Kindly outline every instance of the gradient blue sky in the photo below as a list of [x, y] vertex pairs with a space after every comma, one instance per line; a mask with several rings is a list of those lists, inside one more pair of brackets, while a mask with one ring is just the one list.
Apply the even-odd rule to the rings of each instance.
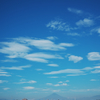
[[58, 93], [62, 96], [72, 98], [92, 96], [96, 95], [100, 95], [100, 0], [0, 0], [0, 98], [19, 99], [26, 98], [31, 99], [35, 99], [44, 97], [49, 95], [54, 92]]

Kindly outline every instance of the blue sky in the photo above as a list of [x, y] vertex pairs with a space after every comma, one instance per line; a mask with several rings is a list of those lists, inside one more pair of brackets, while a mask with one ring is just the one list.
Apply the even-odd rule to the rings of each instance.
[[49, 95], [55, 92], [65, 97], [74, 98], [92, 96], [100, 94], [100, 10], [100, 5], [99, 7], [100, 1], [98, 0], [1, 0], [0, 3], [0, 98], [19, 99], [26, 98], [31, 99], [35, 99], [44, 97]]

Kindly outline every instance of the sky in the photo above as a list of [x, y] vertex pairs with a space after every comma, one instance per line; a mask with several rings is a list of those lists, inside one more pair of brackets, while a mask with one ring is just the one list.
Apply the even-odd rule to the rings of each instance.
[[64, 97], [73, 98], [85, 97], [89, 97], [97, 95], [100, 95], [100, 0], [0, 0], [0, 98], [13, 99], [21, 99], [25, 98], [32, 99], [38, 99], [49, 95], [53, 93], [56, 93]]

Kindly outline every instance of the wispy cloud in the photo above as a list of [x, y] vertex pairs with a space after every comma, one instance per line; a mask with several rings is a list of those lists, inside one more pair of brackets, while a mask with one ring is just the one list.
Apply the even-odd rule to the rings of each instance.
[[38, 71], [42, 71], [44, 69], [35, 69]]
[[66, 31], [75, 30], [77, 28], [73, 28], [68, 25], [67, 24], [63, 22], [58, 20], [59, 21], [52, 21], [47, 24], [46, 27], [50, 27], [50, 28], [62, 31]]
[[48, 64], [48, 66], [56, 67], [60, 66], [57, 64]]
[[46, 83], [46, 85], [49, 85], [50, 86], [54, 84], [50, 83]]
[[31, 86], [26, 86], [28, 87], [22, 87], [26, 90], [31, 90], [35, 88]]
[[91, 71], [91, 73], [100, 73], [100, 70], [96, 69], [96, 70]]
[[[62, 43], [56, 44], [50, 40], [44, 39], [38, 39], [24, 38], [17, 38], [14, 40], [21, 41], [19, 42], [25, 43], [29, 45], [37, 47], [38, 49], [47, 50], [51, 50], [55, 51], [62, 50], [66, 50], [65, 46], [66, 47], [72, 47], [75, 45], [72, 43]], [[67, 45], [62, 45], [62, 44], [66, 44]]]
[[31, 49], [23, 44], [22, 44], [15, 42], [2, 42], [0, 43], [4, 46], [0, 49], [0, 52], [6, 54], [8, 54], [11, 55], [6, 57], [12, 58], [21, 57], [26, 53], [30, 51]]
[[74, 61], [72, 62], [76, 63], [80, 61], [84, 59], [83, 58], [79, 56], [71, 55], [67, 58], [69, 58], [69, 61]]
[[19, 62], [16, 60], [11, 59], [8, 59], [4, 60], [0, 60], [3, 62]]
[[28, 54], [24, 57], [25, 59], [38, 62], [48, 63], [48, 60], [46, 59], [62, 59], [64, 58], [59, 55], [53, 55], [40, 52], [37, 53], [29, 54]]
[[8, 88], [3, 88], [3, 90], [7, 90], [11, 88], [6, 87]]
[[51, 78], [59, 78], [56, 76], [51, 76], [53, 77], [48, 77]]
[[91, 30], [91, 34], [95, 32], [99, 34], [100, 37], [100, 27], [96, 27], [98, 28], [95, 28]]
[[59, 39], [55, 36], [51, 36], [47, 37], [47, 39], [52, 40]]
[[0, 76], [6, 76], [7, 77], [12, 76], [7, 73], [9, 72], [5, 72], [1, 70], [0, 70]]
[[100, 53], [98, 52], [90, 52], [90, 54], [89, 52], [87, 56], [88, 60], [92, 61], [99, 60], [100, 60]]
[[20, 84], [29, 83], [30, 84], [37, 83], [37, 81], [31, 80], [30, 81], [20, 80], [20, 82], [15, 82], [15, 84]]
[[49, 75], [52, 74], [50, 75], [54, 74], [58, 74], [67, 73], [72, 73], [76, 74], [74, 73], [79, 74], [83, 74], [84, 72], [79, 69], [63, 69], [65, 70], [53, 71], [46, 73], [43, 74]]
[[72, 36], [80, 36], [80, 34], [76, 33], [67, 33], [67, 35]]
[[96, 81], [96, 79], [92, 79], [89, 81]]
[[16, 66], [10, 67], [1, 67], [0, 69], [4, 69], [13, 70], [24, 70], [24, 68], [28, 68], [32, 66], [31, 65], [28, 65], [24, 66], [20, 66], [14, 67]]
[[90, 19], [86, 18], [82, 20], [80, 20], [77, 22], [76, 23], [77, 26], [80, 26], [89, 27], [94, 25], [94, 21]]
[[72, 8], [68, 8], [68, 11], [74, 13], [78, 14], [82, 14], [83, 12], [84, 11]]
[[7, 82], [6, 83], [9, 81], [4, 80], [0, 80], [0, 84], [1, 83]]

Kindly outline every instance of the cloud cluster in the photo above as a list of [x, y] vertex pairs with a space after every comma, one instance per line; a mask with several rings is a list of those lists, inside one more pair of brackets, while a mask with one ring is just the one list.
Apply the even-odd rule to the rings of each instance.
[[31, 86], [26, 86], [28, 87], [23, 87], [23, 89], [27, 90], [31, 90], [35, 88]]
[[84, 20], [78, 20], [80, 21], [76, 22], [76, 25], [79, 26], [89, 27], [93, 25], [94, 25], [94, 21], [90, 19], [86, 18], [82, 19]]
[[[53, 42], [51, 40], [43, 39], [36, 39], [28, 38], [20, 37], [18, 38], [13, 38], [12, 41], [8, 42], [1, 42], [1, 46], [0, 53], [6, 54], [7, 56], [5, 57], [12, 58], [22, 58], [32, 61], [47, 63], [48, 63], [48, 60], [46, 59], [62, 59], [64, 58], [59, 55], [51, 54], [49, 54], [41, 52], [29, 53], [32, 52], [33, 48], [34, 47], [40, 50], [48, 50], [53, 51], [66, 50], [66, 47], [71, 47], [76, 46], [72, 43], [62, 43], [56, 44]], [[53, 37], [50, 37], [48, 38], [50, 39], [52, 38], [53, 40]]]
[[71, 12], [78, 14], [82, 14], [83, 12], [84, 11], [72, 8], [68, 8], [68, 11]]
[[90, 54], [89, 52], [87, 56], [88, 60], [92, 61], [99, 60], [100, 60], [100, 53], [98, 52], [90, 52]]
[[68, 31], [76, 29], [77, 28], [73, 28], [68, 25], [65, 23], [61, 21], [57, 20], [58, 21], [52, 21], [47, 24], [46, 27], [50, 27], [50, 28], [62, 31]]

